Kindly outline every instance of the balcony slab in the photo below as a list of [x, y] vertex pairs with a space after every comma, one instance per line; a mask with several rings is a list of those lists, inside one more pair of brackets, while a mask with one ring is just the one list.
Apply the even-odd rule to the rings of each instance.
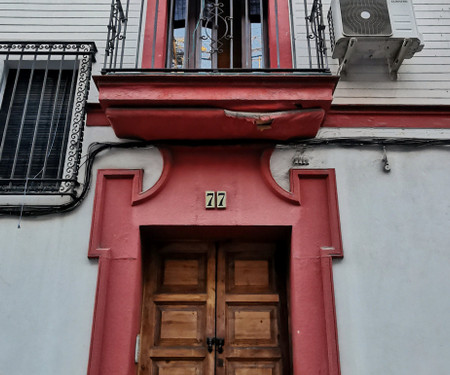
[[158, 140], [207, 139], [262, 139], [285, 140], [296, 138], [314, 137], [323, 121], [331, 104], [333, 92], [338, 80], [336, 76], [326, 75], [310, 76], [290, 74], [196, 74], [169, 73], [171, 74], [140, 74], [95, 76], [94, 80], [99, 90], [99, 101], [105, 114], [118, 137], [140, 139], [149, 141]]

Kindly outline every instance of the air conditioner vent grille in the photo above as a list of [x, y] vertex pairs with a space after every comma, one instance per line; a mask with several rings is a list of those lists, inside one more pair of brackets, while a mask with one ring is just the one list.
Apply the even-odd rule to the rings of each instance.
[[388, 6], [386, 0], [341, 0], [340, 2], [343, 25], [343, 33], [347, 36], [358, 36], [362, 35], [379, 36], [388, 36], [392, 35]]

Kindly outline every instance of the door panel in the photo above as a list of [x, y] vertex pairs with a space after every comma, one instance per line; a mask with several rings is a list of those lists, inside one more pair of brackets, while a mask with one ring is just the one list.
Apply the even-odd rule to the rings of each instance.
[[201, 252], [191, 253], [188, 246], [176, 246], [162, 248], [159, 253], [155, 254], [155, 261], [157, 265], [156, 271], [158, 284], [155, 293], [206, 293], [206, 285], [207, 275], [206, 271], [207, 253]]
[[202, 345], [203, 334], [206, 328], [205, 305], [199, 304], [191, 306], [183, 305], [178, 305], [156, 304], [156, 313], [155, 346], [175, 346], [180, 345], [197, 346]]
[[281, 373], [280, 366], [280, 362], [273, 362], [267, 361], [265, 362], [261, 361], [257, 363], [249, 362], [235, 361], [231, 361], [228, 368], [227, 375], [276, 375]]
[[203, 374], [202, 364], [201, 362], [185, 361], [168, 361], [162, 360], [164, 361], [154, 361], [154, 366], [153, 373], [159, 375], [196, 375]]
[[141, 345], [139, 365], [139, 374], [163, 375], [167, 374], [174, 375], [205, 375], [213, 374], [214, 368], [214, 357], [209, 354], [206, 347], [206, 337], [214, 337], [215, 289], [215, 245], [207, 243], [177, 242], [176, 243], [156, 244], [150, 252], [150, 257], [144, 260], [144, 279], [143, 302], [141, 333]]
[[227, 303], [227, 311], [226, 320], [228, 327], [227, 335], [228, 339], [227, 344], [233, 346], [278, 346], [278, 338], [277, 315], [276, 306], [267, 306], [263, 305], [251, 306], [243, 306]]
[[[285, 313], [285, 271], [279, 269], [277, 258], [287, 254], [277, 253], [276, 244], [179, 242], [156, 245], [144, 262], [144, 285], [139, 374], [154, 375], [176, 374], [189, 375], [278, 375], [290, 373], [287, 324]], [[224, 338], [223, 352], [219, 351], [217, 342], [210, 354], [207, 348], [207, 338]]]
[[289, 373], [288, 353], [283, 353], [281, 349], [280, 340], [288, 340], [287, 329], [280, 330], [281, 325], [279, 284], [276, 277], [276, 244], [245, 243], [219, 244], [217, 272], [217, 336], [225, 338], [224, 354], [218, 354], [219, 358], [224, 360], [224, 367], [217, 367], [217, 375], [239, 375], [264, 374], [277, 375]]

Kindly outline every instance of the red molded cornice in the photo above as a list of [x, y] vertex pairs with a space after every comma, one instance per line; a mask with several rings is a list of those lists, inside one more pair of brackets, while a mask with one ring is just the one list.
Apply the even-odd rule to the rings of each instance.
[[86, 124], [88, 126], [111, 126], [104, 112], [99, 103], [87, 103], [86, 110], [87, 115]]
[[328, 112], [322, 127], [333, 127], [354, 128], [358, 127], [397, 128], [450, 128], [450, 106], [386, 106], [366, 105], [356, 106], [340, 105], [338, 106], [332, 106]]
[[302, 108], [321, 108], [326, 109], [330, 107], [334, 89], [338, 81], [338, 77], [329, 75], [318, 75], [312, 76], [276, 73], [268, 74], [200, 74], [178, 73], [156, 74], [112, 75], [94, 76], [94, 80], [99, 90], [99, 101], [104, 109], [112, 107], [137, 107], [170, 108], [179, 107], [186, 108], [198, 106], [227, 109], [241, 111], [278, 111]]
[[202, 74], [172, 73], [161, 74], [106, 75], [93, 77], [99, 91], [99, 101], [103, 108], [116, 107], [185, 107], [199, 106], [244, 111], [248, 110], [255, 111], [274, 111], [304, 108], [322, 108], [327, 109], [331, 106], [332, 94], [338, 81], [338, 77], [329, 75], [297, 75], [289, 73], [253, 74]]
[[[199, 123], [196, 118], [205, 118], [210, 120], [203, 123], [203, 128], [197, 132], [205, 135], [209, 126], [217, 126], [219, 120], [226, 129], [226, 133], [213, 131], [213, 139], [220, 139], [239, 138], [235, 132], [254, 133], [251, 138], [272, 139], [280, 140], [293, 138], [294, 136], [313, 137], [317, 131], [317, 126], [325, 127], [358, 128], [370, 127], [379, 128], [443, 128], [450, 128], [450, 106], [433, 106], [401, 105], [391, 106], [369, 105], [334, 105], [328, 110], [316, 109], [308, 110], [317, 112], [312, 113], [306, 110], [299, 116], [301, 112], [292, 110], [292, 116], [280, 117], [282, 131], [278, 130], [274, 131], [267, 127], [255, 126], [246, 130], [242, 128], [242, 124], [249, 125], [241, 121], [234, 130], [229, 124], [233, 118], [225, 113], [223, 109], [190, 107], [181, 109], [155, 108], [128, 108], [111, 106], [107, 105], [106, 113], [100, 106], [91, 104], [88, 108], [87, 126], [109, 126], [116, 123], [116, 118], [120, 119], [128, 114], [134, 118], [133, 126], [127, 126], [121, 125], [115, 129], [120, 137], [138, 138], [143, 129], [137, 130], [138, 127], [146, 127], [145, 132], [150, 133], [145, 139], [150, 140], [157, 140], [158, 133], [152, 127], [160, 126], [161, 122], [176, 125], [173, 129], [159, 129], [162, 133], [170, 131], [171, 137], [165, 135], [163, 139], [184, 139], [196, 139], [197, 133], [190, 133], [192, 126], [191, 122]], [[310, 116], [318, 116], [321, 112], [326, 117], [322, 120], [317, 119], [310, 121]], [[190, 131], [180, 132], [177, 127], [184, 126]], [[261, 108], [277, 104], [264, 103], [260, 102]], [[148, 118], [157, 119], [149, 125]], [[234, 105], [244, 105], [237, 100]], [[250, 138], [244, 136], [240, 133], [240, 138]], [[178, 121], [180, 117], [185, 121]], [[124, 119], [123, 124], [128, 123]]]

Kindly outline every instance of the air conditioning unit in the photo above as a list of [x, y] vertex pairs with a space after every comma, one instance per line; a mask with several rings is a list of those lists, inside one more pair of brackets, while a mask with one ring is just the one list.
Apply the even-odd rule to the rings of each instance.
[[423, 47], [422, 38], [417, 29], [412, 0], [332, 0], [328, 16], [332, 54], [332, 57], [340, 59], [341, 65], [340, 70], [344, 70], [351, 56], [358, 56], [363, 59], [387, 58], [391, 74], [395, 74], [405, 58], [410, 58], [417, 52], [421, 51]]

